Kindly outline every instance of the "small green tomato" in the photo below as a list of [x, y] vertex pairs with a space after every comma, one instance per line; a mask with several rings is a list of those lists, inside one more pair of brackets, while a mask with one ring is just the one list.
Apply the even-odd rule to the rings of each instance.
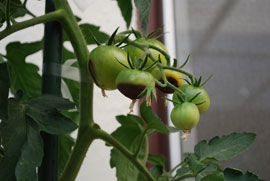
[[174, 124], [175, 127], [181, 130], [190, 130], [196, 126], [199, 120], [200, 116], [199, 110], [195, 104], [189, 102], [185, 102], [183, 103], [178, 105], [174, 107], [172, 111], [170, 116], [173, 124]]

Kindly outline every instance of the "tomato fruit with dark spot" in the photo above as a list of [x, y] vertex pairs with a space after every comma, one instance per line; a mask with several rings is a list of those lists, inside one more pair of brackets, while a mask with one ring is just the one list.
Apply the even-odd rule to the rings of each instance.
[[[192, 103], [196, 104], [200, 104], [196, 106], [198, 107], [200, 113], [204, 113], [205, 112], [209, 109], [210, 105], [210, 99], [208, 94], [205, 89], [201, 87], [197, 87], [192, 85], [184, 85], [179, 88], [179, 89], [184, 93], [188, 100], [192, 99], [195, 95], [199, 93], [201, 93], [193, 100], [192, 101]], [[176, 91], [173, 96], [173, 100], [177, 102], [179, 102], [178, 98], [176, 94], [178, 93]]]
[[[164, 73], [168, 81], [176, 87], [179, 87], [183, 85], [184, 84], [184, 80], [182, 74], [179, 72], [173, 70], [165, 69], [164, 68]], [[160, 70], [157, 68], [155, 68], [151, 73], [156, 79], [163, 83], [164, 83]], [[156, 87], [161, 91], [164, 93], [169, 94], [173, 93], [175, 91], [172, 88], [168, 87], [162, 87], [158, 85]]]
[[115, 82], [115, 80], [117, 76], [121, 71], [125, 69], [125, 67], [121, 65], [118, 61], [119, 61], [127, 66], [128, 66], [127, 53], [123, 50], [118, 47], [114, 46], [103, 45], [96, 47], [90, 54], [90, 58], [88, 63], [89, 71], [96, 84], [101, 88], [107, 90], [113, 90], [117, 88]]
[[190, 130], [196, 126], [199, 120], [200, 116], [199, 110], [198, 110], [197, 106], [193, 103], [188, 102], [184, 102], [184, 103], [176, 105], [173, 109], [170, 116], [173, 124], [174, 124], [175, 127], [181, 130]]
[[152, 75], [149, 72], [137, 70], [138, 69], [126, 69], [121, 72], [118, 75], [116, 79], [116, 84], [119, 91], [127, 97], [128, 97], [131, 99], [136, 99], [140, 97], [138, 97], [145, 88], [150, 84], [152, 84], [153, 88], [155, 86], [155, 82], [152, 80], [154, 79]]

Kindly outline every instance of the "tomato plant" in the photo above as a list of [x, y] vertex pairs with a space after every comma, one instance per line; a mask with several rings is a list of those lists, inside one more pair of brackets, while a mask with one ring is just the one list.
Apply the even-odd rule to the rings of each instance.
[[[147, 26], [150, 4], [140, 0], [133, 0], [140, 13], [141, 30], [128, 29], [124, 32], [117, 33], [117, 29], [110, 37], [96, 26], [86, 23], [81, 23], [79, 18], [74, 15], [68, 1], [62, 0], [46, 1], [46, 11], [44, 15], [36, 16], [27, 9], [29, 1], [9, 0], [0, 1], [0, 27], [4, 27], [0, 32], [0, 40], [16, 32], [38, 24], [45, 24], [45, 31], [44, 40], [26, 43], [17, 42], [9, 42], [6, 48], [6, 52], [0, 54], [0, 180], [6, 181], [23, 180], [49, 180], [72, 181], [76, 179], [87, 152], [93, 141], [97, 139], [104, 141], [111, 149], [110, 167], [115, 167], [118, 180], [137, 181], [154, 181], [167, 180], [178, 181], [187, 178], [194, 178], [201, 181], [214, 180], [260, 180], [257, 176], [249, 172], [245, 173], [237, 169], [228, 168], [223, 169], [219, 166], [219, 162], [231, 159], [248, 149], [255, 139], [255, 133], [234, 133], [221, 137], [216, 137], [208, 142], [204, 140], [198, 143], [194, 149], [194, 153], [187, 153], [181, 163], [166, 171], [164, 156], [149, 154], [149, 136], [154, 133], [168, 134], [182, 130], [189, 134], [191, 129], [195, 127], [199, 120], [200, 114], [208, 109], [210, 101], [201, 87], [205, 83], [200, 84], [201, 79], [193, 79], [193, 75], [183, 70], [183, 66], [170, 66], [170, 56], [164, 45], [147, 34]], [[95, 122], [93, 114], [93, 87], [94, 82], [102, 89], [110, 90], [117, 89], [132, 100], [143, 96], [149, 101], [143, 101], [140, 105], [140, 116], [133, 114], [117, 115], [116, 120], [120, 125], [111, 135]], [[170, 88], [170, 92], [177, 91], [176, 96], [172, 101], [178, 103], [171, 112], [171, 118], [176, 128], [165, 125], [152, 109], [149, 103], [152, 94], [155, 98], [155, 85], [162, 87]], [[72, 58], [77, 60], [68, 68], [78, 68], [80, 76], [79, 81], [62, 77], [61, 70]], [[43, 62], [43, 72], [41, 78], [37, 66], [26, 61], [27, 57], [42, 50], [44, 51]], [[132, 5], [131, 1], [117, 1], [128, 28], [130, 25]], [[71, 95], [69, 99], [61, 97], [61, 83], [63, 79]], [[130, 38], [126, 33], [131, 34], [142, 31], [143, 37]], [[72, 44], [73, 52], [62, 46], [63, 42]], [[184, 77], [185, 74], [190, 85], [182, 86]], [[100, 45], [89, 52], [88, 46], [93, 44]], [[71, 136], [71, 132], [77, 129], [77, 134], [75, 141]], [[146, 168], [148, 163], [154, 164], [152, 168]], [[27, 20], [21, 20], [24, 15]]]

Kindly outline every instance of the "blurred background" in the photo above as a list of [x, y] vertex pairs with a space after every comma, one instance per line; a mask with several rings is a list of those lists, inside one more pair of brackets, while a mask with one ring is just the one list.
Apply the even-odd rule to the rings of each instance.
[[[153, 5], [150, 12], [156, 24], [164, 25], [164, 41], [172, 57], [176, 57], [181, 64], [190, 53], [191, 57], [186, 70], [193, 72], [198, 78], [201, 74], [204, 79], [213, 74], [212, 78], [204, 87], [208, 92], [211, 99], [211, 105], [209, 111], [201, 116], [200, 122], [186, 143], [181, 142], [179, 134], [175, 134], [156, 143], [157, 147], [152, 147], [153, 151], [157, 150], [167, 142], [167, 153], [170, 159], [170, 167], [180, 162], [182, 152], [192, 152], [195, 144], [202, 139], [209, 139], [217, 135], [221, 136], [234, 132], [253, 132], [257, 134], [257, 140], [248, 151], [236, 158], [223, 164], [224, 168], [228, 166], [242, 169], [244, 171], [249, 170], [265, 180], [270, 180], [269, 171], [270, 155], [268, 151], [270, 147], [269, 136], [270, 120], [270, 96], [269, 92], [270, 84], [270, 1], [265, 0], [157, 0], [152, 0]], [[120, 31], [126, 28], [125, 23], [122, 17], [116, 1], [110, 0], [73, 0], [69, 0], [75, 14], [83, 19], [81, 21], [101, 26], [100, 30], [110, 34], [120, 25]], [[128, 113], [129, 100], [116, 91], [107, 91], [108, 97], [103, 98], [99, 89], [95, 87], [95, 95], [94, 99], [95, 109], [94, 119], [104, 129], [109, 132], [114, 131], [119, 125], [114, 119], [116, 115]], [[116, 180], [115, 171], [109, 167], [110, 149], [101, 141], [95, 141], [89, 150], [77, 180], [81, 181], [94, 180]], [[44, 29], [43, 25], [38, 25], [16, 33], [2, 40], [0, 46], [0, 52], [5, 55], [5, 47], [8, 42], [13, 41], [29, 42], [42, 39]], [[45, 6], [44, 0], [31, 2], [29, 7], [36, 16], [44, 13]], [[42, 51], [27, 58], [27, 62], [36, 63], [42, 71]], [[133, 12], [132, 27], [137, 28], [137, 14], [134, 7]], [[63, 85], [63, 95], [70, 96]], [[164, 115], [170, 125], [171, 124], [165, 110]], [[70, 45], [64, 44], [67, 48], [71, 49]], [[167, 113], [173, 106], [169, 105]], [[90, 51], [94, 46], [89, 46]], [[162, 106], [159, 102], [156, 106]]]

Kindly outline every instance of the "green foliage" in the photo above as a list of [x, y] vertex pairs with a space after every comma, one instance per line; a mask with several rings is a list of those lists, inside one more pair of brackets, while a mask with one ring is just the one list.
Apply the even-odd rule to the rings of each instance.
[[[15, 18], [22, 17], [27, 13], [27, 9], [25, 7], [21, 2], [20, 0], [11, 0], [10, 2], [10, 6], [9, 17]], [[2, 0], [0, 3], [0, 28], [2, 25], [6, 20], [6, 6], [7, 0]]]
[[147, 27], [149, 19], [149, 14], [151, 2], [151, 0], [134, 0], [135, 6], [136, 6], [140, 13], [140, 27], [144, 35], [146, 36], [148, 32], [147, 31]]
[[221, 137], [215, 137], [208, 142], [208, 143], [204, 140], [199, 143], [195, 146], [195, 153], [201, 161], [203, 161], [207, 159], [214, 159], [218, 161], [225, 161], [231, 159], [235, 157], [241, 153], [247, 150], [252, 143], [254, 142], [256, 135], [252, 133], [235, 133]]
[[241, 170], [232, 168], [226, 168], [224, 171], [224, 177], [225, 175], [224, 179], [226, 179], [223, 181], [262, 181], [262, 180], [258, 178], [259, 177], [254, 174], [248, 171], [244, 174]]
[[10, 78], [11, 86], [11, 91], [14, 95], [18, 90], [22, 90], [24, 93], [24, 98], [25, 100], [29, 98], [37, 97], [40, 95], [41, 89], [41, 78], [39, 74], [38, 73], [39, 68], [35, 65], [30, 63], [26, 63], [25, 61], [26, 57], [37, 52], [41, 50], [42, 46], [43, 46], [42, 41], [36, 41], [38, 42], [27, 43], [13, 42], [8, 44], [6, 48], [6, 56]]
[[[117, 128], [112, 134], [113, 138], [114, 137], [128, 149], [132, 152], [135, 152], [137, 140], [143, 135], [143, 121], [138, 117], [134, 115], [130, 115], [124, 116], [125, 115], [118, 116], [116, 117], [117, 121], [121, 124], [121, 127]], [[111, 149], [111, 157], [110, 164], [112, 168], [116, 166], [116, 174], [117, 178], [121, 181], [122, 180], [137, 181], [139, 174], [139, 173], [136, 167], [125, 157], [115, 149]]]
[[75, 123], [61, 115], [58, 110], [66, 110], [71, 108], [75, 105], [67, 100], [59, 97], [46, 95], [25, 102], [20, 99], [22, 95], [17, 94], [16, 98], [10, 98], [8, 101], [8, 119], [1, 120], [0, 129], [0, 135], [2, 139], [2, 144], [4, 148], [4, 156], [0, 163], [0, 180], [25, 180], [37, 180], [36, 168], [41, 164], [43, 153], [43, 143], [40, 135], [40, 131], [43, 131], [55, 134], [62, 134], [70, 132], [77, 128]]
[[151, 107], [147, 106], [146, 105], [146, 101], [145, 101], [141, 104], [140, 111], [141, 115], [144, 120], [145, 120], [146, 124], [146, 128], [147, 130], [152, 129], [159, 132], [164, 134], [168, 134], [169, 132], [169, 130], [160, 119], [153, 111]]
[[117, 0], [118, 5], [121, 11], [123, 17], [126, 22], [126, 27], [129, 28], [131, 22], [132, 14], [132, 0]]
[[79, 26], [81, 30], [88, 45], [92, 44], [96, 44], [95, 40], [93, 39], [92, 35], [101, 43], [105, 43], [106, 41], [106, 39], [107, 41], [109, 37], [110, 36], [105, 33], [100, 31], [100, 27], [94, 25], [88, 24], [82, 24]]
[[58, 176], [60, 176], [61, 175], [63, 171], [70, 154], [73, 146], [75, 142], [71, 136], [69, 135], [60, 135], [58, 139], [59, 139], [59, 143], [58, 148], [59, 146], [58, 155]]

